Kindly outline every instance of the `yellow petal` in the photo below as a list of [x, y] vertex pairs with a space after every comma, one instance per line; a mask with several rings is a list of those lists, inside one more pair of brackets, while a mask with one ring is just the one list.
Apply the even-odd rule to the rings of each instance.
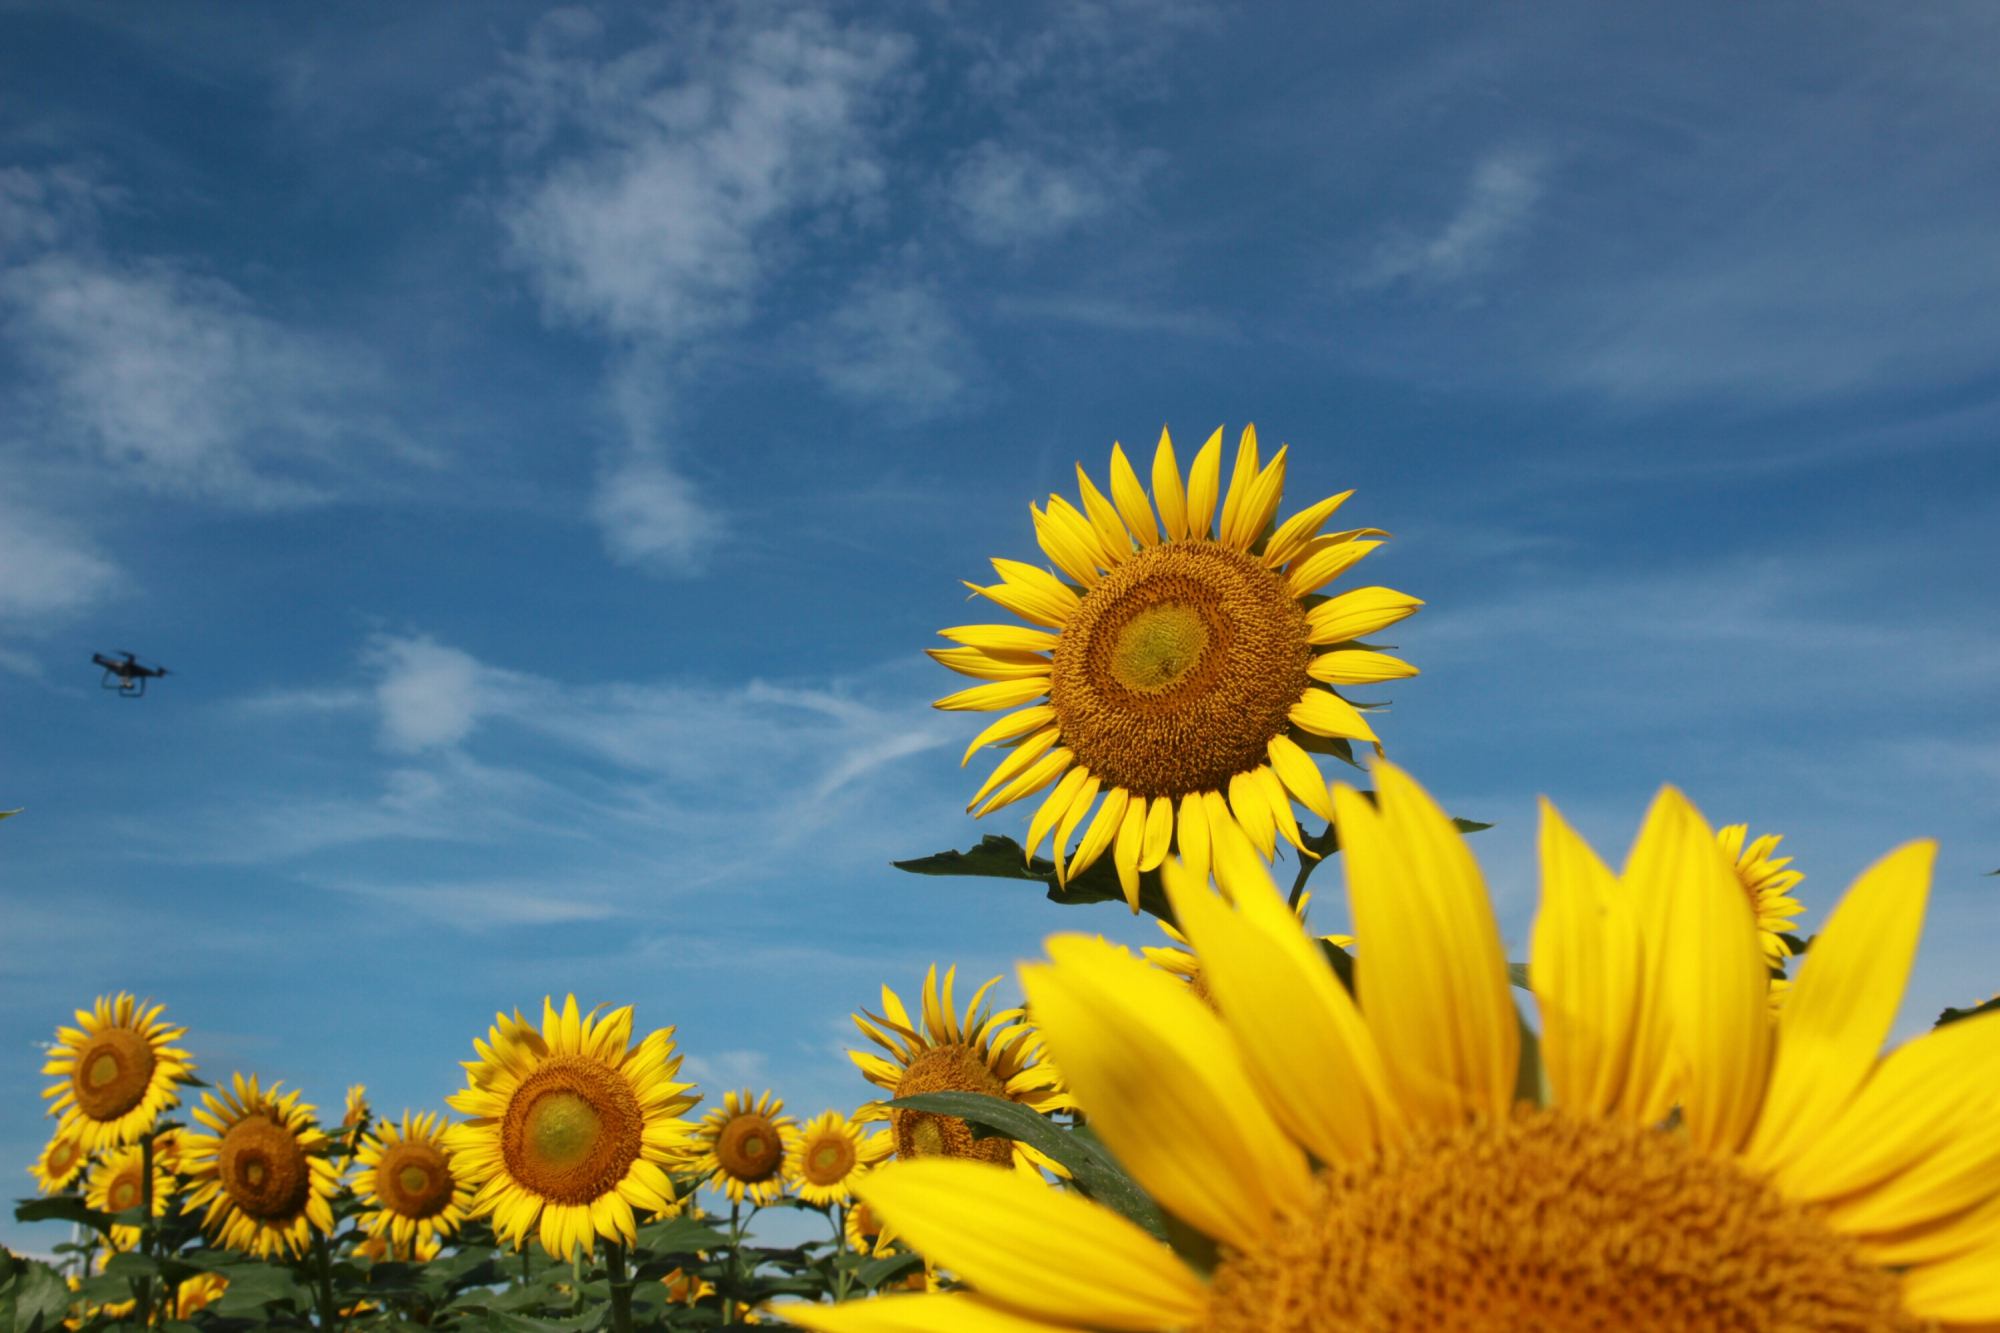
[[1220, 486], [1220, 461], [1222, 430], [1219, 426], [1204, 444], [1198, 453], [1190, 470], [1186, 499], [1188, 534], [1189, 539], [1201, 540], [1209, 537]]
[[969, 746], [961, 762], [962, 768], [976, 751], [986, 745], [1029, 733], [1055, 720], [1054, 709], [1047, 705], [1037, 705], [999, 719], [981, 731]]
[[1478, 866], [1448, 817], [1414, 781], [1390, 763], [1375, 766], [1380, 811], [1344, 783], [1333, 790], [1355, 932], [1365, 943], [1365, 963], [1356, 970], [1362, 1011], [1388, 1062], [1390, 1080], [1413, 1121], [1455, 1128], [1469, 1112], [1499, 1119], [1511, 1108], [1517, 1071], [1519, 1020], [1512, 1001], [1507, 961]]
[[1148, 810], [1139, 867], [1143, 871], [1155, 869], [1164, 861], [1172, 844], [1174, 829], [1174, 806], [1171, 798], [1163, 796], [1153, 799]]
[[1323, 500], [1295, 515], [1276, 529], [1263, 557], [1266, 568], [1280, 568], [1294, 558], [1315, 537], [1319, 527], [1355, 492], [1351, 490]]
[[1382, 653], [1362, 650], [1335, 650], [1314, 655], [1308, 666], [1308, 673], [1313, 679], [1332, 685], [1373, 683], [1416, 676], [1420, 670], [1405, 662]]
[[1913, 1269], [1901, 1278], [1904, 1308], [1920, 1319], [1933, 1319], [1953, 1325], [1989, 1325], [2000, 1321], [2000, 1241], [1945, 1261]]
[[990, 792], [1003, 783], [1010, 781], [1049, 751], [1055, 744], [1059, 735], [1059, 727], [1049, 726], [1023, 740], [996, 766], [968, 804], [967, 811], [973, 809]]
[[1308, 611], [1308, 641], [1315, 645], [1327, 645], [1352, 640], [1405, 619], [1424, 604], [1421, 600], [1385, 587], [1365, 587], [1341, 594]]
[[1058, 935], [1047, 942], [1053, 965], [1023, 967], [1021, 981], [1050, 1051], [1080, 1103], [1090, 1106], [1092, 1126], [1120, 1161], [1162, 1206], [1205, 1235], [1247, 1251], [1273, 1236], [1280, 1211], [1304, 1207], [1311, 1190], [1307, 1163], [1258, 1099], [1243, 1095], [1247, 1072], [1222, 1023], [1181, 982], [1100, 940]]
[[1331, 824], [1333, 817], [1333, 808], [1327, 784], [1309, 754], [1288, 737], [1279, 734], [1267, 743], [1267, 751], [1272, 767], [1293, 797]]
[[1088, 516], [1060, 496], [1051, 494], [1047, 510], [1048, 520], [1065, 528], [1075, 543], [1089, 553], [1089, 558], [1099, 567], [1108, 571], [1123, 559], [1124, 552], [1108, 549]]
[[1249, 773], [1241, 773], [1231, 777], [1229, 787], [1229, 804], [1238, 824], [1267, 861], [1275, 855], [1276, 824], [1269, 805], [1260, 786]]
[[1205, 884], [1210, 874], [1211, 864], [1210, 841], [1204, 804], [1200, 793], [1189, 793], [1182, 798], [1178, 812], [1178, 845], [1181, 858], [1189, 871]]
[[938, 630], [939, 635], [973, 648], [998, 652], [1051, 653], [1059, 641], [1059, 635], [1047, 631], [1007, 625], [973, 625]]
[[1168, 431], [1163, 427], [1152, 468], [1153, 495], [1161, 517], [1164, 535], [1167, 540], [1184, 540], [1188, 536], [1186, 499], [1175, 455]]
[[1986, 1246], [2000, 1244], [2000, 1195], [1946, 1223], [1891, 1237], [1863, 1237], [1856, 1250], [1864, 1262], [1894, 1267], [1908, 1267], [1952, 1258]]
[[1375, 741], [1377, 737], [1359, 712], [1349, 703], [1326, 690], [1308, 688], [1288, 713], [1289, 720], [1304, 730], [1322, 736]]
[[1129, 555], [1132, 545], [1131, 537], [1116, 509], [1091, 482], [1082, 465], [1077, 463], [1076, 472], [1085, 513], [1101, 545], [1114, 562], [1120, 562]]
[[1837, 1232], [1891, 1234], [1949, 1219], [1994, 1197], [2000, 1190], [2000, 1120], [1976, 1127], [1872, 1190], [1834, 1205], [1826, 1215], [1827, 1225]]
[[1084, 872], [1109, 848], [1122, 822], [1129, 795], [1124, 788], [1113, 788], [1105, 798], [1070, 862], [1067, 874], [1072, 878]]
[[1115, 868], [1132, 915], [1138, 915], [1141, 885], [1139, 866], [1148, 815], [1148, 804], [1144, 797], [1136, 797], [1128, 800], [1116, 837], [1113, 851]]
[[1146, 493], [1120, 446], [1114, 442], [1110, 467], [1110, 481], [1112, 498], [1125, 526], [1143, 548], [1158, 544], [1160, 537]]
[[934, 702], [933, 708], [949, 711], [996, 711], [1028, 703], [1048, 694], [1048, 682], [1041, 679], [994, 682], [964, 690]]
[[1071, 613], [1081, 598], [1076, 590], [1046, 570], [1026, 563], [994, 557], [991, 562], [1004, 581], [1008, 584], [1050, 599], [1062, 605]]
[[1281, 446], [1280, 450], [1252, 481], [1250, 487], [1234, 517], [1234, 532], [1240, 543], [1235, 549], [1249, 550], [1265, 532], [1281, 502], [1289, 446]]
[[1093, 543], [1080, 542], [1069, 524], [1056, 521], [1053, 503], [1049, 514], [1045, 514], [1031, 503], [1030, 508], [1037, 541], [1053, 563], [1074, 581], [1087, 589], [1095, 586], [1099, 579], [1094, 556]]
[[1031, 863], [1042, 842], [1057, 826], [1058, 822], [1069, 809], [1077, 793], [1089, 777], [1088, 770], [1080, 766], [1071, 768], [1044, 801], [1031, 821], [1024, 858]]
[[1679, 1072], [1672, 1043], [1672, 1012], [1662, 983], [1669, 914], [1676, 887], [1685, 874], [1681, 864], [1690, 847], [1682, 826], [1688, 806], [1674, 789], [1664, 786], [1652, 801], [1620, 876], [1640, 928], [1643, 962], [1625, 1089], [1613, 1111], [1619, 1118], [1642, 1125], [1655, 1125], [1670, 1113], [1678, 1094]]
[[951, 1292], [928, 1294], [891, 1296], [867, 1300], [851, 1300], [834, 1305], [800, 1301], [762, 1306], [763, 1312], [820, 1333], [1055, 1333], [1067, 1327], [1013, 1313], [971, 1292]]
[[926, 654], [952, 671], [978, 679], [1005, 681], [1048, 677], [1052, 669], [1051, 659], [1044, 655], [1032, 652], [991, 652], [978, 648], [966, 647], [954, 649], [926, 649]]
[[1663, 954], [1662, 997], [1671, 1014], [1674, 1058], [1683, 1075], [1679, 1095], [1683, 1126], [1695, 1148], [1728, 1155], [1741, 1148], [1753, 1126], [1769, 1080], [1771, 1047], [1768, 970], [1748, 897], [1715, 842], [1712, 830], [1676, 790], [1668, 789], [1667, 802], [1681, 807], [1675, 822], [1684, 845], [1677, 852]]
[[1239, 883], [1236, 911], [1232, 912], [1177, 861], [1168, 861], [1161, 872], [1173, 909], [1198, 953], [1205, 982], [1225, 1018], [1260, 1098], [1289, 1134], [1325, 1162], [1359, 1161], [1399, 1131], [1403, 1121], [1390, 1092], [1380, 1052], [1348, 993], [1334, 975], [1317, 943], [1309, 939], [1271, 881]]
[[1242, 549], [1249, 543], [1238, 540], [1241, 521], [1238, 516], [1244, 507], [1259, 470], [1260, 464], [1254, 425], [1246, 425], [1241, 437], [1228, 492], [1223, 502], [1221, 518], [1217, 530], [1217, 541], [1234, 549]]
[[1539, 836], [1541, 898], [1532, 936], [1532, 985], [1542, 1018], [1541, 1053], [1556, 1105], [1586, 1116], [1607, 1115], [1620, 1099], [1630, 1061], [1644, 958], [1637, 918], [1617, 877], [1544, 798]]
[[1079, 788], [1068, 811], [1062, 816], [1051, 849], [1051, 857], [1057, 868], [1059, 882], [1066, 880], [1069, 842], [1076, 828], [1088, 813], [1101, 788], [1101, 778], [1092, 774]]
[[1293, 597], [1302, 597], [1312, 593], [1346, 571], [1382, 543], [1371, 541], [1349, 541], [1329, 545], [1310, 551], [1296, 561], [1287, 575], [1287, 590]]
[[1060, 630], [1066, 624], [1077, 603], [1074, 596], [1065, 586], [1060, 597], [1048, 595], [1037, 589], [1006, 582], [987, 586], [964, 582], [965, 586], [1026, 620]]
[[995, 794], [978, 813], [980, 817], [1040, 791], [1068, 771], [1075, 758], [1074, 752], [1066, 747], [1058, 747], [1037, 761]]
[[1889, 854], [1860, 876], [1826, 921], [1787, 996], [1779, 1017], [1777, 1053], [1756, 1133], [1745, 1154], [1755, 1169], [1769, 1171], [1783, 1164], [1823, 1133], [1873, 1070], [1900, 1006], [1922, 929], [1936, 844], [1916, 841]]

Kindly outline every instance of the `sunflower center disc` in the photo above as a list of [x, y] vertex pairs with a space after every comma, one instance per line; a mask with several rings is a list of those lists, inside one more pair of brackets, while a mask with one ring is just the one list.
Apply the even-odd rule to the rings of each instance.
[[73, 1140], [61, 1139], [49, 1155], [48, 1172], [52, 1177], [60, 1178], [68, 1174], [75, 1167], [80, 1153]]
[[141, 1191], [139, 1183], [130, 1177], [122, 1177], [114, 1183], [109, 1195], [114, 1211], [122, 1211], [138, 1206], [141, 1202]]
[[[1012, 1164], [1012, 1141], [998, 1137], [975, 1140], [963, 1119], [912, 1110], [891, 1109], [892, 1134], [898, 1159], [934, 1156], [966, 1158], [1007, 1166]], [[894, 1095], [898, 1098], [939, 1091], [965, 1091], [1005, 1097], [1005, 1089], [976, 1051], [967, 1046], [954, 1044], [931, 1048], [912, 1061], [897, 1084]]]
[[1104, 783], [1150, 798], [1225, 789], [1231, 777], [1266, 762], [1268, 741], [1289, 728], [1288, 714], [1310, 683], [1305, 609], [1257, 559], [1211, 542], [1172, 542], [1150, 548], [1120, 565], [1084, 597], [1054, 647], [1050, 694], [1065, 745]]
[[824, 1187], [836, 1185], [845, 1179], [856, 1163], [856, 1154], [852, 1144], [845, 1135], [828, 1136], [809, 1146], [805, 1158], [804, 1174], [811, 1184]]
[[534, 1194], [562, 1204], [587, 1204], [614, 1189], [641, 1152], [643, 1119], [635, 1095], [621, 1074], [597, 1061], [580, 1056], [560, 1055], [547, 1058], [513, 1093], [502, 1120], [502, 1154], [511, 1176]]
[[436, 1216], [451, 1202], [454, 1180], [444, 1154], [430, 1143], [405, 1141], [387, 1149], [376, 1168], [376, 1194], [386, 1208], [399, 1215], [414, 1220], [421, 1220]]
[[221, 1140], [217, 1158], [220, 1178], [227, 1194], [243, 1213], [261, 1221], [283, 1221], [296, 1216], [306, 1203], [310, 1176], [305, 1154], [293, 1133], [261, 1113], [252, 1113], [229, 1128]]
[[729, 1176], [747, 1183], [756, 1183], [768, 1179], [779, 1170], [783, 1161], [782, 1142], [778, 1132], [768, 1119], [754, 1113], [737, 1115], [724, 1126], [716, 1142], [717, 1159]]
[[1229, 1255], [1215, 1272], [1204, 1333], [1332, 1333], [1333, 1329], [1412, 1333], [1465, 1329], [1685, 1333], [1691, 1330], [1787, 1329], [1805, 1333], [1913, 1333], [1920, 1324], [1902, 1311], [1896, 1276], [1855, 1258], [1853, 1244], [1749, 1176], [1659, 1131], [1526, 1109], [1505, 1122], [1423, 1134], [1368, 1163], [1322, 1174], [1311, 1207], [1287, 1221], [1268, 1250]]
[[71, 1081], [75, 1100], [86, 1116], [97, 1121], [113, 1120], [136, 1108], [143, 1100], [156, 1065], [150, 1044], [141, 1034], [126, 1028], [110, 1027], [91, 1036], [78, 1053]]

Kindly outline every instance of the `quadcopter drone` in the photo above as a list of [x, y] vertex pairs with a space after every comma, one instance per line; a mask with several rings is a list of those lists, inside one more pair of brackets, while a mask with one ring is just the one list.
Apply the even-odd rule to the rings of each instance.
[[93, 655], [93, 663], [104, 668], [101, 687], [108, 690], [115, 689], [123, 697], [144, 697], [147, 680], [171, 674], [165, 667], [150, 667], [140, 664], [131, 652], [120, 652], [115, 657], [99, 653]]

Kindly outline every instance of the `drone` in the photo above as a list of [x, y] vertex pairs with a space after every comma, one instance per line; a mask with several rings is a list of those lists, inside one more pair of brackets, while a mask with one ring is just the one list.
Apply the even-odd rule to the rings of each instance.
[[108, 690], [115, 690], [123, 697], [137, 698], [145, 696], [147, 680], [171, 674], [165, 667], [149, 667], [138, 663], [132, 653], [122, 651], [115, 656], [108, 656], [101, 653], [93, 654], [93, 663], [104, 668], [101, 688]]

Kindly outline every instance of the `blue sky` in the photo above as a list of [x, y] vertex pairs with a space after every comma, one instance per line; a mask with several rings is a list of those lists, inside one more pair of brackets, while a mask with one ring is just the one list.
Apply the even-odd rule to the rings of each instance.
[[[1035, 560], [1026, 506], [1170, 424], [1186, 450], [1222, 422], [1292, 445], [1291, 507], [1353, 486], [1353, 521], [1394, 531], [1371, 576], [1429, 602], [1396, 637], [1425, 674], [1394, 689], [1389, 748], [1455, 811], [1499, 823], [1476, 843], [1516, 947], [1532, 912], [1534, 796], [1547, 792], [1615, 861], [1659, 782], [1680, 783], [1714, 820], [1785, 833], [1816, 914], [1875, 856], [1916, 835], [1943, 839], [1932, 917], [1903, 1028], [2000, 987], [2000, 657], [2000, 172], [2000, 21], [1982, 5], [1263, 6], [1133, 3], [968, 6], [0, 5], [0, 809], [0, 896], [0, 1158], [25, 1165], [42, 1140], [38, 1041], [95, 994], [127, 988], [168, 1001], [207, 1073], [282, 1076], [325, 1107], [363, 1080], [385, 1108], [439, 1107], [492, 1013], [570, 990], [678, 1028], [704, 1089], [772, 1085], [805, 1113], [869, 1094], [845, 1059], [849, 1010], [941, 961], [984, 980], [1066, 927], [1144, 940], [1120, 908], [1057, 910], [1021, 884], [908, 878], [886, 862], [1020, 829], [1011, 815], [971, 823], [958, 755], [977, 723], [927, 707], [954, 682], [921, 656], [993, 556]], [[100, 693], [89, 654], [119, 648], [175, 670], [139, 703]], [[1337, 876], [1327, 877], [1316, 921], [1341, 924]]]

